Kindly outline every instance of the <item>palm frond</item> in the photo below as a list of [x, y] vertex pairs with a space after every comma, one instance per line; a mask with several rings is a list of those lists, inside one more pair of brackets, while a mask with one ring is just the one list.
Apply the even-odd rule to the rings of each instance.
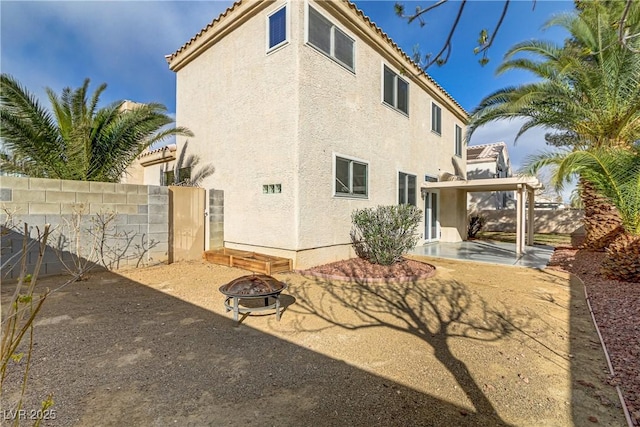
[[85, 80], [82, 86], [76, 89], [65, 87], [59, 95], [47, 88], [47, 93], [51, 106], [51, 112], [42, 107], [32, 95], [10, 76], [2, 74], [0, 128], [8, 158], [1, 166], [29, 176], [38, 176], [65, 179], [105, 181], [118, 181], [128, 166], [145, 149], [151, 145], [175, 135], [193, 135], [187, 128], [169, 128], [174, 120], [166, 114], [166, 107], [156, 103], [140, 105], [133, 109], [126, 111], [121, 108], [123, 100], [99, 109], [100, 96], [106, 88], [105, 84], [100, 85], [89, 97], [89, 79]]

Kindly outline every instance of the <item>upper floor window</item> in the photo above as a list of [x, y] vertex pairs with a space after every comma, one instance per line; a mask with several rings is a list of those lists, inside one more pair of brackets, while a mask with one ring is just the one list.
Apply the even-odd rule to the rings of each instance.
[[455, 127], [455, 155], [459, 157], [463, 156], [462, 155], [462, 131], [461, 127], [456, 124]]
[[384, 66], [383, 89], [383, 101], [387, 104], [408, 115], [408, 100], [409, 90], [408, 83], [386, 66]]
[[309, 6], [308, 11], [308, 43], [349, 69], [354, 71], [354, 40], [338, 28], [321, 14], [313, 8]]
[[441, 108], [437, 105], [434, 103], [432, 103], [432, 128], [431, 126], [432, 131], [438, 134], [441, 134]]
[[286, 6], [282, 7], [268, 16], [268, 49], [271, 50], [284, 44], [287, 40], [287, 16]]
[[416, 176], [400, 172], [399, 171], [399, 179], [398, 184], [399, 196], [398, 200], [399, 204], [408, 204], [416, 206]]
[[368, 193], [368, 167], [367, 163], [336, 156], [335, 159], [335, 195], [346, 196], [367, 197]]

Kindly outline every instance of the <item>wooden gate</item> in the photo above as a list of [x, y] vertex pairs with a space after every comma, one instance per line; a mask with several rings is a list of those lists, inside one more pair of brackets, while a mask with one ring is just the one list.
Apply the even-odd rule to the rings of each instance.
[[201, 188], [189, 187], [169, 186], [169, 263], [184, 260], [201, 260], [205, 247], [205, 190]]

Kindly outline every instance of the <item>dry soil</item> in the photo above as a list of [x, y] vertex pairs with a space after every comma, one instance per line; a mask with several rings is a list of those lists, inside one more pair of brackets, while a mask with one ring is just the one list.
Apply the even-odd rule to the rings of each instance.
[[[292, 272], [275, 276], [289, 285], [281, 297], [285, 308], [279, 323], [272, 314], [250, 315], [236, 325], [224, 307], [218, 287], [248, 271], [192, 261], [119, 273], [96, 272], [87, 280], [58, 289], [64, 277], [44, 278], [39, 287], [55, 290], [46, 301], [36, 325], [28, 391], [23, 408], [33, 412], [48, 393], [53, 393], [55, 417], [43, 425], [68, 426], [266, 425], [369, 426], [583, 426], [588, 425], [625, 426], [624, 417], [614, 389], [607, 382], [605, 358], [586, 307], [582, 285], [561, 272], [431, 259], [437, 273], [432, 278], [397, 282], [334, 281]], [[20, 364], [11, 368], [3, 393], [4, 418], [17, 390]], [[3, 302], [10, 295], [13, 286], [5, 283], [2, 288]]]

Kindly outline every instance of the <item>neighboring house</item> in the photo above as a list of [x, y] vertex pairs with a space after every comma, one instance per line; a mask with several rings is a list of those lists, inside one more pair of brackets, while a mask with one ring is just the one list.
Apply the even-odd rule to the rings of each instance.
[[[507, 146], [504, 142], [496, 142], [496, 143], [477, 145], [467, 147], [467, 179], [482, 179], [507, 178], [513, 176], [511, 168]], [[513, 209], [515, 206], [515, 196], [513, 191], [495, 191], [491, 192], [477, 192], [469, 193], [469, 202], [468, 207], [471, 212], [480, 210], [491, 209]]]
[[123, 183], [147, 185], [168, 185], [173, 176], [173, 170], [176, 158], [176, 151], [177, 149], [175, 144], [169, 144], [167, 146], [152, 150], [147, 150], [138, 156], [137, 160], [128, 167], [121, 181]]
[[402, 51], [379, 27], [348, 1], [241, 1], [237, 2], [166, 59], [177, 76], [177, 125], [190, 128], [196, 136], [190, 139], [190, 151], [215, 167], [217, 172], [203, 182], [204, 189], [224, 191], [224, 246], [292, 258], [297, 269], [353, 256], [350, 243], [351, 215], [355, 209], [402, 203], [414, 204], [424, 211], [419, 245], [427, 241], [461, 241], [466, 235], [466, 192], [456, 189], [420, 190], [423, 181], [438, 181], [444, 176], [466, 176], [466, 149], [464, 141], [468, 115], [460, 105]]

